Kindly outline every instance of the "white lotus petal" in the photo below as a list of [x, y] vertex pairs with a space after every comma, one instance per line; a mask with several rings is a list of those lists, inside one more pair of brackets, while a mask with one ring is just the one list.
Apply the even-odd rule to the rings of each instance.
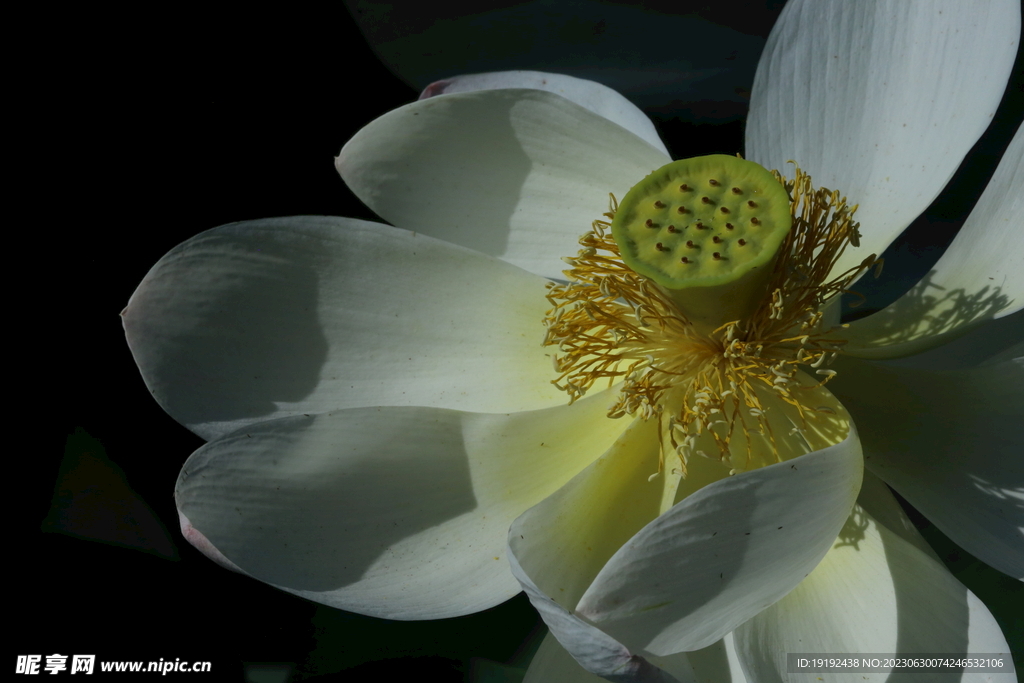
[[[555, 635], [590, 670], [607, 672], [613, 668], [606, 658], [618, 667], [631, 651], [570, 611], [594, 577], [625, 541], [633, 536], [663, 508], [667, 488], [674, 489], [675, 478], [664, 476], [650, 478], [659, 468], [658, 424], [638, 420], [625, 432], [613, 448], [557, 492], [516, 519], [508, 536], [517, 576]], [[700, 671], [697, 680], [717, 683], [745, 681], [734, 658], [712, 646], [693, 654], [694, 668]], [[676, 491], [677, 500], [727, 476], [727, 468], [715, 460], [694, 457], [690, 463], [688, 475]], [[682, 680], [688, 680], [691, 659], [682, 654], [659, 657], [645, 654], [643, 659]], [[535, 663], [532, 669], [544, 672], [538, 680], [561, 680], [563, 660], [561, 665], [551, 664], [558, 675], [547, 673], [547, 663]]]
[[848, 437], [837, 445], [787, 461], [718, 481], [688, 496], [633, 537], [607, 562], [577, 606], [577, 612], [634, 650], [664, 655], [708, 646], [793, 589], [824, 555], [848, 516], [860, 486], [862, 467], [860, 444], [852, 425]]
[[1024, 355], [1024, 311], [1019, 311], [1013, 314], [997, 319], [991, 320], [970, 328], [967, 332], [942, 345], [911, 356], [888, 360], [887, 365], [928, 370], [964, 370], [982, 365], [1008, 361]]
[[[738, 652], [751, 678], [763, 683], [813, 679], [815, 674], [796, 675], [787, 673], [787, 653], [846, 654], [892, 653], [897, 654], [936, 653], [962, 654], [1009, 653], [1009, 648], [996, 622], [985, 606], [949, 573], [939, 561], [919, 547], [924, 544], [882, 482], [867, 475], [858, 504], [832, 549], [810, 575], [791, 593], [738, 628], [734, 634]], [[946, 673], [926, 674], [928, 681], [1015, 681], [1015, 674]], [[893, 680], [888, 674], [834, 672], [827, 675], [829, 681], [856, 683]]]
[[224, 568], [237, 573], [245, 574], [245, 572], [227, 558], [197, 529], [192, 525], [190, 520], [179, 510], [179, 527], [183, 537], [194, 547], [216, 563]]
[[510, 546], [524, 570], [545, 594], [549, 595], [565, 608], [572, 609], [608, 559], [629, 539], [659, 514], [662, 496], [663, 478], [650, 479], [659, 469], [660, 450], [657, 421], [636, 419], [612, 447], [562, 488], [517, 519], [509, 532]]
[[860, 207], [856, 217], [862, 224], [861, 248], [848, 250], [836, 267], [837, 273], [856, 265], [868, 254], [880, 252], [933, 201], [988, 124], [1002, 96], [1016, 54], [1020, 31], [1019, 0], [996, 0], [969, 3], [957, 0], [850, 2], [846, 0], [794, 0], [787, 3], [770, 36], [755, 79], [746, 137], [746, 157], [768, 167], [782, 170], [793, 159], [821, 186], [838, 190]]
[[[519, 563], [515, 551], [510, 546], [509, 560], [512, 572], [549, 628], [550, 632], [583, 670], [593, 673], [603, 679], [621, 683], [689, 683], [689, 677], [680, 681], [644, 658], [633, 654], [621, 644], [597, 628], [577, 616], [551, 598], [535, 584]], [[568, 668], [563, 658], [559, 657], [552, 663], [557, 667], [556, 671]], [[545, 652], [545, 660], [551, 655], [549, 650]], [[547, 662], [543, 660], [538, 666], [543, 667]], [[510, 532], [510, 545], [513, 536]]]
[[667, 155], [667, 151], [650, 119], [635, 105], [615, 90], [596, 82], [562, 74], [537, 71], [518, 70], [460, 75], [431, 83], [419, 97], [423, 99], [443, 94], [499, 89], [535, 89], [555, 93], [607, 119], [633, 133]]
[[509, 559], [514, 574], [553, 633], [585, 670], [612, 680], [632, 681], [661, 680], [661, 671], [573, 613], [571, 609], [607, 559], [629, 538], [659, 513], [662, 496], [663, 478], [649, 479], [659, 468], [658, 422], [636, 419], [607, 451], [563, 487], [516, 519], [508, 533]]
[[1024, 308], [1024, 232], [1021, 228], [1021, 218], [1024, 213], [1024, 127], [1020, 127], [1012, 140], [984, 193], [952, 243], [927, 276], [893, 304], [875, 314], [852, 323], [844, 336], [849, 342], [843, 350], [852, 355], [865, 358], [890, 358], [909, 355], [940, 345], [993, 318], [1001, 318]]
[[557, 639], [549, 632], [545, 637], [531, 662], [523, 683], [548, 683], [552, 681], [558, 681], [562, 683], [599, 683], [605, 679], [584, 669], [559, 643]]
[[557, 95], [537, 90], [489, 90], [433, 97], [406, 105], [375, 120], [356, 134], [341, 151], [335, 165], [353, 192], [379, 215], [395, 225], [421, 231], [502, 259], [544, 276], [559, 278], [565, 266], [560, 258], [576, 254], [578, 238], [607, 210], [609, 192], [621, 198], [633, 185], [670, 160], [667, 155], [616, 124]]
[[908, 500], [952, 540], [983, 561], [1015, 578], [1024, 579], [1024, 472], [1019, 454], [1024, 453], [1024, 434], [1020, 428], [1020, 416], [1024, 414], [1024, 358], [959, 371], [934, 372], [889, 366], [843, 357], [834, 365], [839, 374], [829, 386], [856, 418], [864, 444], [866, 465]]
[[550, 384], [554, 372], [542, 346], [545, 281], [497, 260], [420, 235], [376, 224], [342, 218], [294, 217], [232, 224], [202, 233], [170, 251], [147, 275], [122, 313], [128, 342], [149, 389], [168, 414], [209, 440], [253, 421], [368, 405], [423, 405], [501, 413], [564, 404], [565, 396]]
[[[607, 679], [587, 671], [575, 660], [549, 631], [532, 660], [523, 683], [549, 683], [553, 681], [560, 683], [597, 683]], [[649, 660], [664, 672], [670, 674], [675, 681], [698, 683], [746, 683], [743, 678], [730, 678], [729, 660], [724, 661], [724, 668], [717, 663], [705, 671], [710, 677], [695, 674], [688, 658], [688, 653], [680, 653], [669, 657], [653, 657]], [[738, 660], [734, 660], [734, 666], [738, 668]]]
[[520, 589], [505, 563], [505, 537], [511, 520], [555, 491], [616, 440], [624, 425], [605, 417], [608, 395], [599, 394], [571, 405], [504, 416], [415, 407], [359, 408], [308, 417], [299, 416], [264, 422], [205, 445], [185, 463], [175, 495], [181, 513], [221, 556], [251, 576], [312, 600], [343, 609], [386, 618], [409, 619], [441, 618], [480, 611], [514, 596]]

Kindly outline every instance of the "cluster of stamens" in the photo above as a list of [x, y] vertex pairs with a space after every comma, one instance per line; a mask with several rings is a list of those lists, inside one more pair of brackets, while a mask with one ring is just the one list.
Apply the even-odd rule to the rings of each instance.
[[[620, 384], [616, 400], [607, 410], [610, 418], [632, 415], [661, 421], [662, 467], [667, 453], [677, 455], [683, 474], [693, 455], [719, 459], [734, 473], [767, 464], [762, 453], [777, 454], [779, 439], [801, 439], [808, 420], [833, 411], [826, 406], [811, 407], [801, 394], [829, 382], [835, 372], [827, 368], [844, 343], [824, 322], [823, 304], [842, 292], [858, 274], [876, 262], [872, 255], [856, 267], [826, 282], [832, 268], [848, 244], [858, 245], [858, 224], [852, 220], [854, 210], [838, 192], [811, 187], [811, 178], [797, 169], [793, 181], [773, 173], [789, 194], [793, 226], [780, 248], [762, 301], [747, 319], [728, 322], [709, 333], [701, 334], [657, 284], [625, 266], [608, 221], [594, 220], [591, 231], [581, 237], [578, 256], [566, 259], [568, 284], [549, 284], [548, 298], [553, 307], [546, 316], [546, 344], [558, 347], [554, 362], [559, 377], [553, 382], [575, 402], [597, 383]], [[787, 434], [778, 434], [768, 420], [773, 402], [768, 396], [784, 402], [797, 417]], [[799, 368], [817, 375], [817, 384], [799, 380], [797, 375]], [[606, 217], [613, 221], [619, 205], [612, 195]]]

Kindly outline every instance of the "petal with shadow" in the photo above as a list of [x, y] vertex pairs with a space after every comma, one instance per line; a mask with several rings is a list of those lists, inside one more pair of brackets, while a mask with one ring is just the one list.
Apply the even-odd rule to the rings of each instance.
[[365, 221], [324, 217], [291, 217], [236, 223], [204, 232], [171, 250], [147, 274], [122, 314], [127, 340], [148, 387], [166, 412], [207, 440], [260, 420], [360, 406], [417, 405], [499, 412], [536, 409], [564, 403], [565, 395], [552, 386], [551, 362], [542, 345], [546, 281], [495, 259], [421, 235]]
[[985, 130], [1002, 98], [1020, 39], [1020, 1], [1002, 0], [966, 3], [958, 0], [851, 2], [847, 0], [793, 0], [787, 3], [772, 31], [758, 67], [746, 130], [746, 157], [767, 167], [785, 171], [788, 160], [795, 160], [820, 186], [838, 190], [859, 206], [862, 248], [848, 250], [834, 267], [837, 274], [859, 264], [866, 254], [881, 253], [939, 194], [974, 143]]
[[394, 225], [423, 232], [505, 260], [545, 277], [562, 278], [563, 258], [576, 254], [578, 238], [607, 210], [610, 192], [620, 199], [638, 181], [671, 160], [667, 155], [618, 125], [556, 94], [537, 90], [484, 90], [433, 97], [406, 105], [371, 122], [346, 143], [336, 160], [336, 167], [349, 188], [376, 213]]
[[506, 600], [521, 590], [505, 562], [506, 536], [510, 523], [525, 510], [548, 497], [615, 441], [624, 425], [606, 417], [608, 394], [599, 394], [567, 406], [506, 415], [411, 407], [358, 408], [317, 415], [290, 417], [256, 424], [207, 444], [191, 456], [183, 468], [175, 491], [179, 511], [207, 543], [198, 547], [223, 563], [224, 559], [251, 576], [317, 602], [364, 614], [393, 619], [435, 619], [477, 612]]
[[460, 75], [431, 83], [419, 97], [423, 99], [443, 94], [500, 89], [536, 89], [555, 93], [607, 119], [633, 133], [667, 155], [667, 151], [650, 119], [635, 105], [614, 89], [593, 81], [562, 74], [537, 71], [518, 70], [512, 71], [490, 72]]
[[1024, 232], [1021, 228], [1021, 216], [1024, 212], [1024, 129], [1023, 125], [1017, 131], [986, 189], [954, 240], [926, 277], [894, 303], [877, 313], [852, 322], [844, 337], [849, 341], [843, 351], [861, 358], [883, 359], [910, 355], [941, 345], [991, 320], [1005, 317], [1024, 307]]
[[839, 375], [828, 385], [853, 414], [861, 431], [867, 468], [888, 483], [956, 543], [986, 563], [1018, 579], [1024, 579], [1024, 471], [1019, 454], [1024, 453], [1024, 433], [1019, 426], [1024, 407], [1024, 357], [957, 371], [927, 371], [841, 357], [834, 366]]
[[[822, 561], [794, 591], [735, 630], [736, 649], [753, 681], [776, 683], [794, 680], [794, 674], [788, 674], [787, 653], [808, 653], [951, 654], [1010, 653], [1005, 639], [989, 610], [934, 557], [883, 483], [867, 474], [857, 504], [838, 540]], [[1014, 681], [1014, 674], [969, 673], [949, 671], [927, 673], [928, 682], [957, 683], [964, 681]], [[913, 682], [921, 679], [921, 673], [876, 674], [831, 672], [827, 679], [839, 683], [861, 683], [865, 680]]]
[[578, 612], [635, 651], [664, 655], [707, 647], [792, 590], [813, 569], [827, 551], [848, 516], [860, 487], [862, 467], [860, 443], [853, 427], [844, 441], [804, 456], [719, 480], [688, 496], [633, 537], [608, 561], [577, 605]]

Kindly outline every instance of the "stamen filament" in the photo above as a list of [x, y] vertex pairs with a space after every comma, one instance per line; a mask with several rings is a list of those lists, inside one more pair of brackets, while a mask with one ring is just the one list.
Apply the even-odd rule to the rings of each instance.
[[[809, 407], [805, 395], [820, 403], [819, 388], [835, 376], [835, 371], [822, 368], [839, 354], [845, 342], [834, 334], [841, 328], [823, 329], [823, 306], [847, 288], [854, 278], [877, 262], [874, 256], [826, 282], [830, 271], [848, 246], [859, 244], [858, 224], [852, 219], [857, 206], [849, 207], [839, 192], [813, 188], [810, 178], [797, 167], [793, 181], [772, 172], [788, 194], [793, 227], [783, 240], [750, 315], [711, 328], [695, 325], [666, 291], [626, 265], [608, 221], [594, 220], [591, 231], [581, 237], [578, 256], [566, 259], [568, 284], [549, 284], [545, 344], [558, 347], [555, 385], [575, 401], [601, 380], [620, 387], [616, 401], [608, 409], [609, 418], [630, 415], [661, 420], [662, 472], [666, 451], [677, 455], [683, 477], [693, 456], [714, 457], [735, 473], [781, 460], [781, 444], [802, 453], [820, 446], [823, 420], [837, 420], [837, 410], [830, 406]], [[611, 194], [606, 218], [614, 221], [619, 203]], [[818, 381], [800, 373], [801, 367], [813, 369]]]

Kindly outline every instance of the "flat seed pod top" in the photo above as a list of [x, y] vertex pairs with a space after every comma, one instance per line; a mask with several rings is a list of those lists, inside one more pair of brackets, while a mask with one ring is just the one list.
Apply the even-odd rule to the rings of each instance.
[[767, 170], [756, 163], [725, 155], [711, 155], [672, 162], [651, 173], [625, 195], [611, 224], [612, 233], [626, 265], [664, 287], [675, 290], [728, 284], [769, 263], [791, 228], [790, 199], [783, 185]]

